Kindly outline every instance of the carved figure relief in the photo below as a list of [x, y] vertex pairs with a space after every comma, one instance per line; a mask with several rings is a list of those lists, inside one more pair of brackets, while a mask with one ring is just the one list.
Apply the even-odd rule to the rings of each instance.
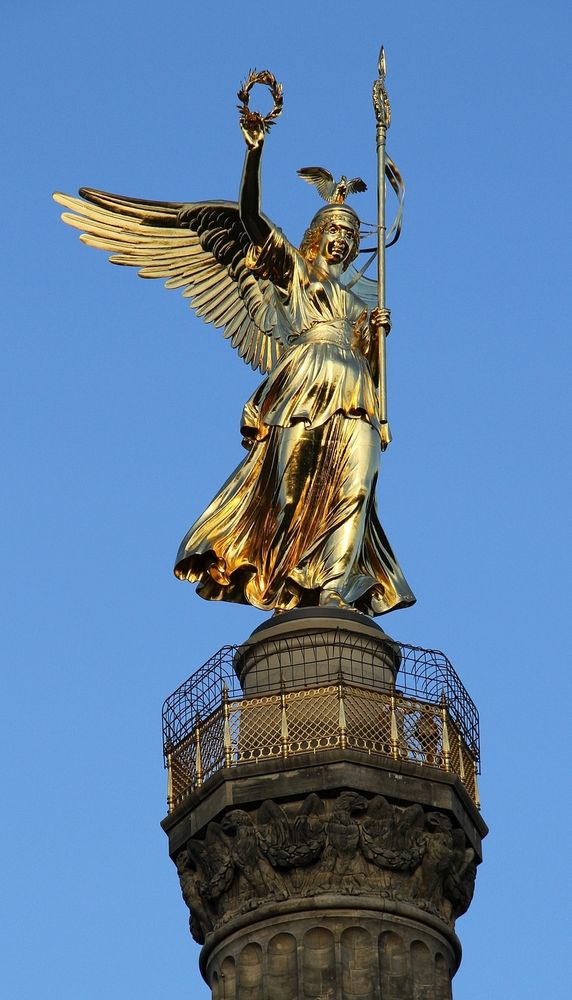
[[400, 808], [379, 794], [369, 799], [353, 791], [343, 791], [334, 799], [322, 799], [313, 792], [300, 804], [282, 806], [268, 799], [254, 812], [233, 808], [220, 823], [210, 822], [203, 839], [192, 838], [175, 859], [183, 897], [191, 912], [190, 927], [194, 939], [203, 944], [207, 934], [235, 916], [268, 902], [327, 893], [372, 895], [410, 902], [450, 923], [469, 908], [473, 893], [476, 871], [475, 854], [461, 829], [454, 827], [448, 815], [437, 811], [425, 812], [419, 804]]
[[361, 853], [358, 849], [360, 840], [360, 827], [356, 818], [367, 810], [367, 800], [356, 793], [346, 791], [341, 794], [334, 804], [326, 829], [327, 843], [322, 857], [321, 874], [316, 887], [323, 890], [358, 892], [367, 873]]

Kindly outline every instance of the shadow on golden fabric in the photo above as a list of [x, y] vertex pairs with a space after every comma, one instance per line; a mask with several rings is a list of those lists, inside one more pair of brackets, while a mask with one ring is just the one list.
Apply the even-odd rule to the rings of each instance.
[[307, 429], [302, 422], [290, 428], [272, 427], [266, 439], [259, 440], [182, 542], [176, 561], [176, 576], [198, 582], [198, 593], [207, 599], [248, 603], [265, 610], [330, 603], [352, 606], [367, 614], [380, 614], [414, 601], [378, 519], [375, 492], [380, 436], [365, 420], [336, 414], [320, 427]]

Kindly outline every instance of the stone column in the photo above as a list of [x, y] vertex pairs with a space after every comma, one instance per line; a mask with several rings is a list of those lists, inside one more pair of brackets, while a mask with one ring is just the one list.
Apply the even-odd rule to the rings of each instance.
[[[385, 706], [395, 704], [395, 677], [399, 683], [399, 647], [372, 622], [356, 614], [318, 610], [313, 613], [294, 612], [269, 621], [238, 649], [234, 662], [246, 696], [239, 706], [239, 724], [231, 746], [227, 709], [224, 725], [225, 764], [201, 785], [195, 785], [163, 822], [190, 914], [191, 933], [202, 946], [200, 968], [215, 1000], [448, 1000], [461, 953], [454, 920], [469, 907], [486, 827], [461, 778], [447, 767], [449, 738], [441, 734], [440, 753], [426, 754], [422, 765], [399, 750], [395, 720], [389, 730], [382, 716]], [[268, 719], [282, 697], [283, 709], [274, 750]], [[342, 730], [336, 741], [320, 734], [329, 732], [332, 695]], [[286, 712], [286, 692], [296, 691]], [[223, 731], [214, 724], [205, 739]], [[407, 710], [420, 716], [417, 702]], [[255, 746], [269, 750], [256, 757]]]

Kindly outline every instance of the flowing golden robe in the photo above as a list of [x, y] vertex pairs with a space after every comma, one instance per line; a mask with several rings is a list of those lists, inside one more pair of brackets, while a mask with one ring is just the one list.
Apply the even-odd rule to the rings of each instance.
[[375, 386], [371, 369], [375, 367], [365, 304], [339, 281], [323, 273], [318, 279], [300, 253], [288, 243], [279, 230], [273, 229], [263, 249], [252, 248], [250, 264], [254, 273], [271, 281], [278, 330], [287, 346], [275, 366], [244, 407], [241, 430], [249, 453], [181, 542], [174, 570], [179, 578], [198, 583], [197, 592], [206, 599], [248, 603], [264, 610], [323, 604], [346, 605], [373, 616], [415, 601], [379, 522], [375, 494], [380, 448]]

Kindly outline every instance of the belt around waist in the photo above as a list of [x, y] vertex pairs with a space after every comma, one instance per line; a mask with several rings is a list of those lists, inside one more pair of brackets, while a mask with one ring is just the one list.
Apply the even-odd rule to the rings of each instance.
[[301, 343], [318, 342], [331, 343], [350, 348], [352, 339], [352, 325], [344, 321], [339, 327], [329, 324], [324, 323], [316, 324], [309, 329], [304, 331], [297, 336], [292, 338], [292, 343]]

